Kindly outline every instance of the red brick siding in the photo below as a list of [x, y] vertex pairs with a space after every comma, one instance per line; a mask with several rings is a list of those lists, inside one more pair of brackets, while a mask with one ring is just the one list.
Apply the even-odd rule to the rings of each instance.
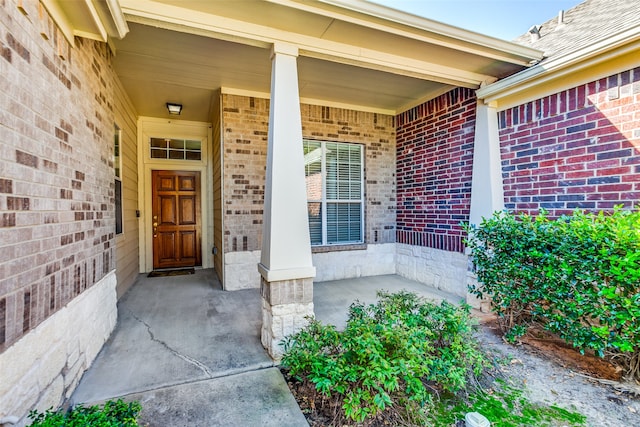
[[397, 179], [397, 242], [445, 250], [462, 252], [464, 248], [463, 241], [464, 233], [460, 224], [469, 220], [476, 105], [476, 97], [471, 89], [457, 88], [397, 116], [397, 157], [396, 161]]
[[500, 112], [499, 121], [503, 175], [506, 209], [537, 215], [542, 207], [555, 217], [579, 209], [598, 211], [611, 209], [618, 204], [630, 207], [640, 201], [640, 68], [631, 70], [577, 87]]

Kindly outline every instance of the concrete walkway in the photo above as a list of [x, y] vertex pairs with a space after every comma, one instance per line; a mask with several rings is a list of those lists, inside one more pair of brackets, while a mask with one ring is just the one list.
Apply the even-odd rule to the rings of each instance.
[[[142, 403], [141, 425], [156, 426], [307, 426], [306, 421], [279, 371], [260, 343], [261, 303], [258, 289], [224, 292], [212, 270], [197, 270], [195, 275], [149, 278], [141, 275], [132, 289], [120, 300], [118, 308], [119, 317], [116, 329], [89, 370], [85, 373], [71, 400], [72, 404], [82, 403], [91, 404], [122, 397], [126, 400], [138, 400]], [[319, 320], [342, 327], [345, 323], [348, 306], [356, 299], [366, 303], [375, 301], [376, 290], [382, 289], [390, 291], [409, 290], [435, 300], [446, 299], [456, 303], [458, 299], [395, 275], [364, 278], [314, 284], [314, 301], [316, 316]]]

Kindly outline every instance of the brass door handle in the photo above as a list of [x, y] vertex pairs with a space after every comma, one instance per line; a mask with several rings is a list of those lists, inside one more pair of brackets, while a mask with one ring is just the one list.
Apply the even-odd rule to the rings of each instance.
[[156, 238], [157, 236], [157, 228], [158, 224], [157, 220], [158, 218], [155, 214], [153, 217], [154, 222], [152, 223], [153, 231], [153, 237]]

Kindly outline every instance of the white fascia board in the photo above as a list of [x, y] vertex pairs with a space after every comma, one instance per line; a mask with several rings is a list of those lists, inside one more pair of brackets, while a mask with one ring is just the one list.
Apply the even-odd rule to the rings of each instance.
[[348, 52], [335, 50], [328, 48], [320, 48], [310, 49], [306, 46], [300, 46], [300, 55], [317, 59], [381, 71], [431, 81], [475, 89], [480, 86], [482, 82], [494, 79], [490, 76], [461, 70], [450, 67], [418, 60], [414, 60], [404, 57], [359, 48], [357, 52]]
[[78, 30], [74, 30], [73, 32], [74, 36], [75, 36], [87, 39], [94, 40], [101, 42], [105, 42], [106, 41], [100, 33], [101, 32], [86, 31]]
[[114, 25], [117, 32], [117, 38], [123, 38], [129, 31], [128, 25], [126, 19], [118, 1], [119, 0], [106, 0], [107, 5]]
[[269, 99], [271, 94], [267, 92], [248, 90], [242, 89], [223, 86], [220, 89], [221, 94], [236, 95], [238, 96], [251, 97], [263, 99]]
[[301, 55], [402, 75], [449, 84], [472, 88], [478, 87], [481, 83], [492, 79], [492, 76], [467, 71], [451, 67], [363, 48], [355, 45], [330, 41], [228, 18], [186, 9], [176, 6], [163, 4], [147, 0], [121, 0], [122, 9], [130, 22], [136, 22], [168, 29], [206, 36], [214, 36], [221, 39], [269, 49], [275, 42], [283, 42], [297, 45]]
[[[97, 10], [91, 0], [84, 0], [86, 8], [90, 15], [94, 25], [95, 31], [94, 38], [100, 41], [105, 42], [107, 41], [107, 31], [104, 24], [101, 19]], [[83, 37], [91, 38], [86, 32], [80, 31], [73, 31], [77, 35]]]
[[545, 82], [611, 59], [640, 47], [640, 25], [613, 36], [592, 44], [580, 50], [543, 62], [497, 82], [481, 88], [476, 91], [478, 99], [482, 99], [488, 104], [520, 91]]
[[[424, 41], [437, 44], [458, 50], [508, 62], [520, 65], [528, 65], [533, 61], [543, 59], [543, 52], [537, 49], [496, 38], [405, 12], [396, 9], [362, 0], [319, 0], [319, 2], [379, 18], [423, 31], [437, 34], [477, 46], [476, 48], [464, 47], [454, 41], [448, 42], [424, 35], [420, 36], [412, 32], [408, 32], [373, 23], [365, 19], [350, 18], [342, 14], [334, 17], [347, 21]], [[299, 0], [267, 0], [283, 4], [299, 4]], [[487, 49], [500, 51], [505, 54], [488, 53]], [[333, 16], [330, 12], [324, 11], [325, 16]], [[511, 56], [517, 56], [523, 59], [516, 60]]]

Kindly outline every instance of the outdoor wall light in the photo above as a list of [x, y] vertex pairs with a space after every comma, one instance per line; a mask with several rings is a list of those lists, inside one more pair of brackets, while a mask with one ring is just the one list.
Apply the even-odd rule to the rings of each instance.
[[181, 114], [182, 106], [181, 104], [171, 103], [167, 102], [169, 103], [166, 103], [166, 106], [168, 110], [169, 114], [174, 115], [179, 115]]

